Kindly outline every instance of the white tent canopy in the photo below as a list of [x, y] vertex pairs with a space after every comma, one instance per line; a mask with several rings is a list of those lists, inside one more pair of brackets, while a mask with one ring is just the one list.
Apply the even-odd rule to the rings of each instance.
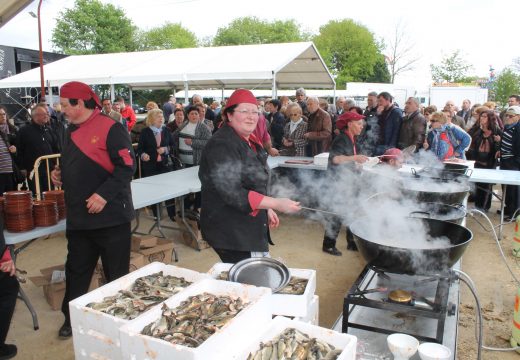
[[[310, 87], [315, 88], [335, 88], [335, 82], [323, 60], [312, 42], [213, 47], [149, 51], [141, 52], [71, 56], [45, 65], [45, 83], [53, 87], [60, 86], [69, 81], [81, 81], [91, 85], [104, 85], [125, 84], [133, 88], [183, 88], [216, 89], [243, 87], [259, 89]], [[37, 68], [0, 80], [0, 88], [18, 88], [39, 87], [40, 83], [39, 69]]]

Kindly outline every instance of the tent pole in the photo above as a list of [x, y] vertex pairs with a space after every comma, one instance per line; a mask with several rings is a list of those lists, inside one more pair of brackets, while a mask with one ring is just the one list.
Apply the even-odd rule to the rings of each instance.
[[48, 79], [47, 82], [47, 86], [49, 94], [48, 93], [49, 99], [47, 100], [47, 104], [51, 106], [54, 102], [52, 89], [50, 85], [50, 81]]
[[335, 106], [336, 102], [336, 83], [334, 83], [333, 94], [333, 103]]
[[115, 88], [114, 84], [110, 84], [110, 98], [112, 103], [114, 102], [115, 98]]
[[185, 100], [185, 105], [188, 105], [189, 103], [189, 95], [188, 91], [189, 91], [188, 81], [184, 81]]
[[276, 74], [273, 70], [272, 75], [273, 75], [272, 86], [272, 99], [276, 99], [277, 97], [277, 93], [276, 78]]
[[129, 101], [131, 106], [133, 106], [133, 93], [132, 88], [133, 87], [129, 86]]
[[223, 86], [221, 90], [221, 102], [224, 101], [225, 91], [225, 87]]

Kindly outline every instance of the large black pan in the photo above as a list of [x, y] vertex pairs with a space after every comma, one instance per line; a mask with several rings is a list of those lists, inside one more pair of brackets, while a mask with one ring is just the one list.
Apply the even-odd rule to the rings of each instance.
[[407, 178], [402, 180], [402, 188], [401, 190], [404, 196], [413, 200], [420, 202], [440, 203], [448, 205], [459, 204], [463, 203], [464, 199], [470, 190], [470, 186], [468, 184], [453, 182], [448, 184], [444, 187], [439, 185], [439, 183], [435, 183], [434, 186], [422, 180], [411, 178]]
[[[360, 252], [369, 265], [376, 267], [389, 272], [408, 274], [435, 274], [444, 272], [453, 266], [461, 257], [472, 238], [472, 232], [464, 227], [453, 223], [431, 219], [401, 218], [402, 224], [416, 226], [413, 222], [423, 222], [430, 236], [435, 238], [440, 237], [447, 237], [451, 244], [432, 249], [411, 249], [386, 245], [384, 239], [369, 239], [365, 238], [368, 229], [372, 229], [381, 223], [380, 219], [364, 217], [353, 222], [349, 227], [354, 236], [354, 240]], [[381, 230], [381, 234], [386, 233]]]
[[455, 181], [467, 183], [472, 173], [472, 169], [469, 169], [467, 165], [451, 163], [444, 163], [441, 168], [433, 167], [428, 167], [418, 171], [411, 167], [411, 173], [417, 178], [424, 178], [431, 179], [435, 181], [448, 182]]
[[419, 218], [433, 219], [451, 222], [456, 224], [461, 225], [466, 215], [465, 207], [461, 206], [457, 206], [449, 205], [438, 203], [421, 203], [416, 205], [416, 207], [409, 215], [410, 217]]

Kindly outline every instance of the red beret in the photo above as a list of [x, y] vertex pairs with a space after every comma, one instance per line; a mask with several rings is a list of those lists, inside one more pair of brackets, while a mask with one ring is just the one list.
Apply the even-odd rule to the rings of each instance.
[[348, 122], [360, 120], [365, 118], [366, 117], [355, 112], [348, 111], [346, 112], [345, 112], [339, 116], [336, 122], [336, 128], [340, 130], [341, 130], [347, 126]]
[[397, 159], [402, 158], [402, 151], [399, 149], [395, 148], [391, 148], [385, 151], [385, 152], [382, 156], [382, 160], [384, 161], [388, 161], [391, 159]]
[[90, 100], [91, 98], [95, 101], [97, 106], [101, 109], [101, 105], [97, 95], [91, 88], [91, 87], [84, 83], [75, 81], [73, 81], [65, 84], [61, 87], [60, 92], [60, 97], [71, 99], [81, 99], [85, 101]]
[[236, 89], [232, 94], [227, 101], [225, 109], [226, 109], [234, 105], [236, 105], [242, 103], [248, 103], [252, 104], [257, 105], [257, 101], [255, 97], [252, 93], [252, 92], [246, 89]]

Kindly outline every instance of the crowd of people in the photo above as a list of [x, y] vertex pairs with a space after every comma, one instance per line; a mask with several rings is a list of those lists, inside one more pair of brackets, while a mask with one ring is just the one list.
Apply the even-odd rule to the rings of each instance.
[[[148, 101], [146, 119], [139, 122], [131, 106], [122, 98], [100, 100], [86, 84], [72, 82], [61, 87], [60, 104], [51, 107], [44, 103], [37, 104], [30, 110], [31, 122], [18, 129], [9, 121], [6, 107], [0, 106], [0, 192], [15, 190], [25, 183], [34, 192], [36, 179], [40, 182], [40, 191], [50, 190], [52, 184], [66, 186], [68, 256], [66, 265], [67, 281], [63, 310], [65, 321], [58, 334], [65, 339], [72, 335], [67, 301], [87, 292], [89, 279], [100, 255], [108, 279], [112, 280], [128, 272], [130, 223], [134, 215], [129, 186], [132, 176], [152, 176], [186, 167], [199, 166], [202, 192], [185, 201], [184, 206], [200, 217], [203, 235], [224, 262], [235, 262], [246, 257], [266, 255], [270, 241], [269, 228], [280, 224], [275, 210], [293, 214], [301, 209], [300, 204], [289, 199], [268, 197], [268, 177], [267, 156], [313, 156], [329, 151], [329, 174], [335, 175], [339, 166], [363, 163], [378, 155], [388, 166], [401, 167], [403, 149], [413, 148], [415, 152], [427, 151], [440, 160], [471, 159], [477, 168], [520, 170], [520, 95], [511, 95], [507, 108], [498, 113], [495, 103], [474, 104], [465, 99], [459, 108], [450, 100], [440, 111], [434, 106], [422, 107], [417, 98], [409, 97], [401, 110], [388, 92], [367, 94], [367, 105], [363, 110], [354, 100], [339, 97], [333, 105], [322, 99], [306, 95], [305, 88], [296, 89], [294, 101], [285, 96], [275, 99], [257, 99], [249, 90], [239, 89], [226, 101], [204, 104], [202, 97], [195, 94], [187, 105], [179, 104], [172, 95], [162, 106]], [[342, 255], [335, 245], [342, 219], [331, 218], [327, 223], [323, 243], [323, 251], [332, 255]], [[34, 178], [33, 167], [37, 157], [60, 153], [62, 159], [49, 178], [43, 166], [38, 179]], [[475, 206], [485, 211], [489, 210], [491, 199], [491, 184], [478, 184], [474, 196]], [[510, 220], [520, 205], [518, 186], [508, 186], [504, 219]], [[15, 268], [5, 244], [0, 242], [0, 270], [12, 274]], [[175, 204], [171, 200], [165, 204], [170, 218], [175, 219]], [[0, 342], [0, 352], [16, 353], [16, 349]], [[3, 307], [0, 300], [0, 310], [10, 317], [12, 309]], [[355, 245], [347, 235], [348, 250], [356, 250]], [[5, 340], [6, 329], [1, 329], [0, 341]], [[0, 281], [7, 282], [7, 276], [0, 272]], [[140, 163], [141, 173], [136, 173], [136, 163]]]

